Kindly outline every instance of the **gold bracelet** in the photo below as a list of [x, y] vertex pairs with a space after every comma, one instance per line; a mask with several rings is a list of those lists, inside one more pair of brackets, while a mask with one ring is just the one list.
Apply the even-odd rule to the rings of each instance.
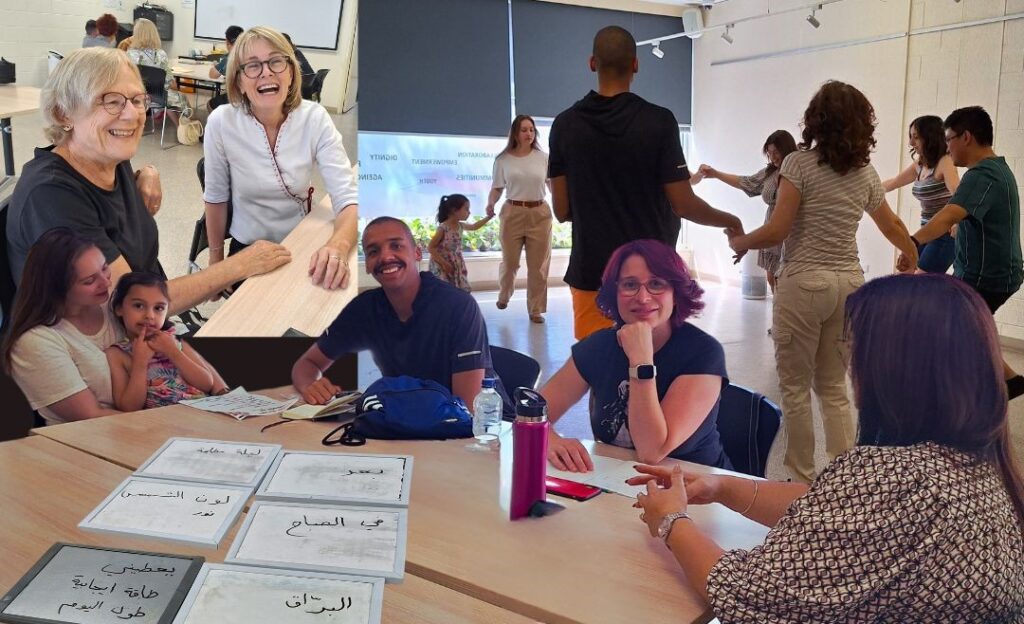
[[745, 516], [753, 507], [757, 497], [758, 491], [758, 481], [753, 479], [749, 479], [747, 480], [753, 482], [754, 486], [754, 493], [752, 498], [747, 508], [740, 513]]

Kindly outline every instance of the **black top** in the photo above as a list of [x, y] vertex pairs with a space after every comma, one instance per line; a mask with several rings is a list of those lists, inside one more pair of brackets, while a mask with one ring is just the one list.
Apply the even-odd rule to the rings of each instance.
[[20, 283], [24, 262], [30, 248], [40, 236], [50, 229], [62, 226], [70, 228], [95, 242], [110, 263], [122, 255], [133, 270], [154, 272], [163, 275], [158, 259], [158, 234], [155, 220], [148, 212], [138, 189], [130, 162], [125, 161], [117, 165], [114, 189], [108, 191], [94, 185], [50, 148], [36, 148], [34, 158], [25, 165], [11, 199], [6, 231], [12, 274], [16, 283]]
[[613, 251], [626, 242], [647, 238], [660, 240], [674, 246], [680, 229], [680, 220], [673, 212], [663, 190], [664, 184], [689, 179], [689, 174], [680, 144], [678, 124], [670, 110], [649, 103], [631, 92], [605, 98], [594, 91], [555, 118], [550, 131], [548, 177], [566, 176], [572, 223], [572, 251], [564, 281], [574, 288], [594, 291], [599, 290], [602, 272]]
[[303, 53], [297, 48], [293, 48], [295, 53], [296, 58], [300, 66], [302, 77], [302, 81], [304, 85], [311, 81], [316, 72], [315, 71]]
[[317, 345], [328, 358], [335, 360], [348, 353], [369, 350], [382, 375], [389, 377], [404, 375], [432, 380], [452, 390], [452, 374], [485, 368], [485, 376], [496, 377], [492, 368], [486, 326], [478, 305], [471, 295], [438, 279], [428, 272], [421, 272], [421, 286], [412, 304], [413, 314], [407, 321], [401, 322], [382, 289], [378, 288], [361, 293], [348, 304], [319, 339]]
[[[617, 328], [595, 332], [572, 347], [572, 357], [578, 371], [591, 389], [591, 424], [595, 437], [603, 442], [633, 449], [633, 443], [628, 429], [629, 361], [617, 340]], [[720, 377], [722, 389], [728, 384], [724, 351], [717, 339], [688, 323], [673, 330], [667, 343], [654, 354], [654, 364], [657, 370], [656, 381], [658, 400], [662, 400], [677, 377], [684, 375], [714, 375]], [[669, 453], [669, 457], [722, 468], [732, 468], [724, 452], [717, 427], [718, 402], [716, 402], [706, 417], [690, 437]]]

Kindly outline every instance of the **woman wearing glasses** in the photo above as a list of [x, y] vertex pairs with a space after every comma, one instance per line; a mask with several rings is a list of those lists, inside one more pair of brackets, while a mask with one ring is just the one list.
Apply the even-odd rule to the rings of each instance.
[[[694, 282], [682, 260], [671, 247], [655, 240], [637, 240], [618, 247], [607, 264], [596, 300], [603, 313], [617, 323], [615, 327], [594, 333], [573, 346], [571, 357], [540, 391], [548, 402], [550, 421], [554, 422], [591, 390], [591, 424], [595, 437], [602, 442], [635, 449], [640, 462], [655, 464], [668, 457], [724, 468], [731, 468], [720, 442], [716, 424], [720, 392], [728, 382], [723, 348], [717, 340], [685, 321], [703, 308], [702, 289]], [[557, 469], [585, 472], [594, 468], [588, 453], [577, 439], [562, 438], [551, 428], [548, 458]]]
[[[68, 227], [94, 243], [101, 250], [115, 281], [129, 271], [148, 271], [163, 275], [158, 258], [158, 232], [153, 216], [160, 207], [161, 196], [158, 173], [150, 167], [134, 172], [129, 161], [135, 155], [141, 138], [149, 101], [136, 66], [124, 52], [105, 48], [90, 48], [71, 51], [47, 78], [41, 97], [44, 131], [52, 146], [35, 150], [35, 157], [25, 165], [11, 199], [7, 227], [8, 253], [15, 282], [19, 282], [28, 250], [44, 232], [58, 226]], [[263, 241], [244, 257], [210, 270], [170, 280], [168, 284], [173, 312], [188, 308], [241, 279], [277, 268], [290, 259], [284, 247]]]
[[[224, 239], [231, 237], [228, 256], [238, 253], [256, 240], [282, 241], [311, 209], [314, 189], [311, 184], [314, 166], [320, 170], [335, 216], [333, 235], [309, 260], [309, 273], [314, 284], [330, 289], [345, 287], [349, 277], [347, 259], [356, 239], [358, 185], [340, 135], [326, 110], [320, 104], [301, 99], [301, 73], [291, 46], [278, 31], [258, 26], [245, 31], [236, 41], [228, 60], [225, 82], [231, 106], [219, 106], [209, 117], [204, 145], [206, 182], [204, 195], [211, 267], [225, 259]], [[228, 201], [232, 206], [229, 228]]]

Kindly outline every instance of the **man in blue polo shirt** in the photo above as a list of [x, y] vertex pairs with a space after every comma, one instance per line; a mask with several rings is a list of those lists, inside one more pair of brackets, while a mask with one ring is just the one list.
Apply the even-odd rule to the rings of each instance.
[[[911, 238], [920, 246], [946, 233], [954, 225], [958, 225], [955, 241], [954, 275], [975, 289], [984, 300], [993, 314], [1019, 289], [1024, 281], [1024, 272], [1020, 236], [1020, 209], [1017, 182], [1004, 157], [997, 156], [993, 149], [993, 124], [987, 112], [979, 105], [954, 110], [944, 122], [946, 142], [954, 165], [969, 168], [947, 205]], [[1009, 399], [1024, 394], [1024, 379], [1003, 361]]]
[[422, 255], [406, 223], [391, 217], [380, 217], [371, 221], [364, 230], [362, 238], [366, 269], [382, 287], [361, 293], [347, 305], [323, 335], [292, 367], [292, 381], [307, 403], [324, 404], [340, 389], [322, 375], [342, 355], [368, 349], [384, 377], [405, 375], [439, 382], [471, 407], [485, 376], [495, 377], [492, 369], [486, 327], [477, 303], [469, 294], [435, 278], [431, 273], [416, 271]]

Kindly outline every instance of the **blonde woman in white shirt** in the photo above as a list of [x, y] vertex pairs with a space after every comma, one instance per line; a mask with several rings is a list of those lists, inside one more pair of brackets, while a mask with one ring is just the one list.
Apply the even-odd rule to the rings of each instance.
[[514, 291], [514, 283], [522, 251], [525, 246], [527, 270], [527, 305], [530, 321], [543, 324], [547, 301], [547, 287], [551, 250], [552, 214], [549, 204], [545, 201], [547, 172], [547, 154], [542, 151], [537, 140], [534, 120], [528, 115], [517, 115], [511, 126], [507, 146], [495, 160], [490, 193], [486, 210], [488, 216], [494, 216], [496, 203], [504, 191], [507, 198], [500, 211], [500, 237], [502, 248], [502, 260], [499, 270], [499, 292], [497, 307], [505, 310]]
[[[211, 265], [224, 259], [224, 238], [231, 236], [230, 255], [259, 240], [281, 241], [312, 208], [312, 176], [314, 165], [319, 168], [335, 213], [334, 234], [309, 260], [309, 272], [313, 283], [328, 289], [343, 288], [349, 280], [348, 256], [356, 239], [358, 185], [340, 135], [325, 109], [319, 104], [301, 99], [301, 72], [290, 45], [278, 31], [258, 25], [239, 36], [229, 57], [225, 82], [231, 106], [218, 107], [209, 117], [204, 145], [206, 185], [204, 196]], [[228, 199], [232, 201], [230, 232], [226, 231]]]

